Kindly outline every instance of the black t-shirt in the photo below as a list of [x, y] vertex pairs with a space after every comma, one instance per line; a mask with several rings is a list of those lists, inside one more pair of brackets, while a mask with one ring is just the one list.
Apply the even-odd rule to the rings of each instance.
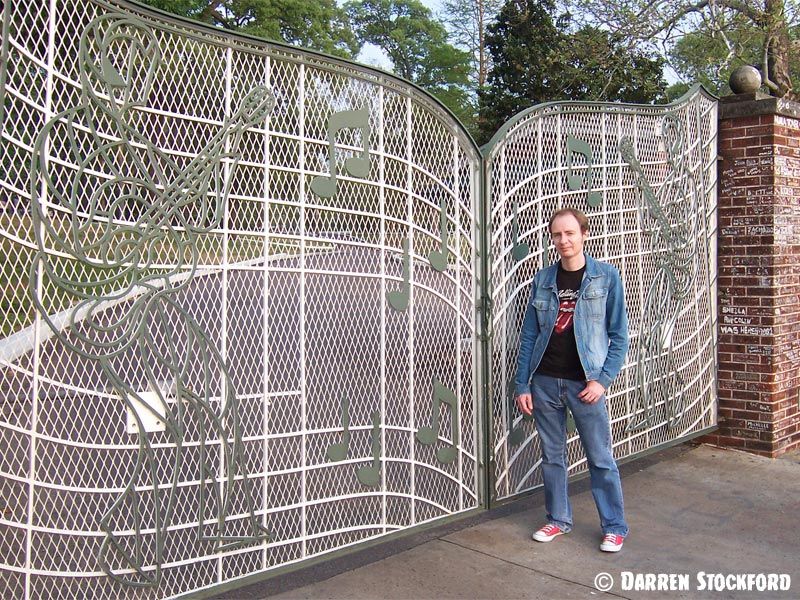
[[576, 271], [565, 271], [559, 261], [557, 275], [557, 284], [559, 300], [558, 316], [546, 350], [536, 373], [564, 379], [577, 380], [585, 380], [585, 375], [578, 355], [573, 326], [573, 320], [576, 303], [578, 299], [581, 282], [585, 271], [585, 266]]

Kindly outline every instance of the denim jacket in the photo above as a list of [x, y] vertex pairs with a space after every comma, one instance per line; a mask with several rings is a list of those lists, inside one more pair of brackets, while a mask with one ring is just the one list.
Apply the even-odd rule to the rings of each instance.
[[[622, 283], [618, 270], [610, 264], [598, 261], [585, 253], [586, 266], [575, 309], [573, 325], [578, 355], [587, 380], [597, 380], [606, 390], [621, 370], [629, 346], [627, 317]], [[538, 272], [534, 278], [520, 336], [520, 344], [515, 381], [516, 395], [530, 393], [530, 378], [538, 367], [547, 347], [558, 315], [559, 303], [556, 279], [558, 267], [558, 262]]]

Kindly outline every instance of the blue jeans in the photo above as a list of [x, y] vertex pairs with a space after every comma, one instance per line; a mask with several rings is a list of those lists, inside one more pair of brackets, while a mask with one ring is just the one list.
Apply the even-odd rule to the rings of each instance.
[[535, 374], [532, 381], [532, 389], [535, 424], [540, 438], [546, 509], [548, 522], [558, 525], [565, 532], [570, 531], [573, 525], [571, 504], [568, 495], [568, 480], [566, 452], [566, 406], [571, 410], [588, 461], [592, 492], [600, 519], [603, 534], [612, 533], [625, 536], [629, 533], [625, 520], [620, 476], [613, 454], [609, 419], [604, 396], [594, 404], [582, 403], [577, 394], [585, 388], [585, 382], [557, 378]]

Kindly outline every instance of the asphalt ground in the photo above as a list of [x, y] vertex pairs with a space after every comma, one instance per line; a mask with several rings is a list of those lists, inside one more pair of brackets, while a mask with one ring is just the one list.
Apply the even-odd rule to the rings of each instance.
[[[614, 597], [636, 599], [667, 598], [800, 599], [800, 538], [796, 521], [800, 506], [800, 450], [776, 460], [703, 445], [685, 444], [621, 465], [627, 516], [632, 530], [621, 552], [614, 554], [599, 552], [600, 530], [587, 478], [570, 485], [576, 525], [571, 533], [546, 544], [534, 542], [529, 536], [543, 521], [543, 496], [541, 492], [464, 520], [408, 536], [217, 596], [221, 599], [291, 599], [520, 598], [533, 599]], [[789, 589], [759, 590], [770, 574], [779, 586]], [[608, 592], [598, 590], [612, 582]]]

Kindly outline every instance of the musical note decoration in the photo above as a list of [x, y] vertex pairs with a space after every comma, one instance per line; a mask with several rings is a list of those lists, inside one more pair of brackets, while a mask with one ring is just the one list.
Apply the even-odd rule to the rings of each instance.
[[387, 298], [389, 303], [392, 308], [398, 311], [402, 311], [408, 309], [410, 294], [410, 262], [409, 239], [403, 240], [403, 282], [402, 287], [398, 290], [387, 292]]
[[549, 259], [549, 255], [551, 242], [551, 236], [550, 231], [546, 228], [542, 230], [541, 239], [542, 261], [545, 266], [550, 263]]
[[[380, 411], [374, 411], [371, 418], [372, 422], [371, 445], [372, 461], [370, 465], [360, 467], [356, 472], [356, 476], [361, 483], [372, 487], [380, 486]], [[339, 462], [345, 460], [348, 454], [351, 436], [350, 431], [350, 423], [349, 400], [343, 394], [341, 406], [342, 441], [330, 445], [327, 450], [326, 455], [330, 462]]]
[[[569, 189], [572, 191], [578, 190], [585, 185], [588, 191], [587, 204], [592, 207], [600, 206], [602, 202], [602, 196], [600, 192], [593, 189], [593, 152], [590, 146], [587, 142], [578, 139], [571, 135], [567, 136], [567, 181]], [[573, 157], [574, 154], [580, 154], [584, 156], [586, 161], [585, 174], [574, 174]]]
[[515, 197], [513, 201], [512, 237], [513, 246], [512, 251], [512, 256], [515, 262], [519, 262], [525, 258], [530, 252], [530, 248], [528, 244], [519, 242], [519, 233], [518, 214], [519, 210], [518, 201]]
[[439, 461], [444, 464], [452, 463], [457, 456], [459, 441], [458, 404], [456, 394], [434, 378], [432, 410], [432, 425], [421, 427], [416, 434], [417, 440], [424, 445], [434, 445], [438, 439], [440, 412], [442, 404], [448, 405], [450, 410], [452, 443], [436, 451], [436, 456]]
[[381, 479], [380, 458], [380, 411], [375, 411], [372, 415], [372, 441], [371, 445], [373, 461], [370, 465], [359, 468], [356, 473], [358, 480], [363, 484], [372, 487], [379, 487]]
[[449, 251], [447, 247], [447, 239], [448, 235], [447, 226], [447, 216], [445, 195], [441, 195], [439, 210], [440, 222], [440, 248], [429, 253], [428, 258], [431, 267], [438, 272], [443, 272], [446, 270], [449, 256]]
[[342, 442], [336, 443], [328, 447], [326, 455], [329, 460], [333, 462], [338, 462], [344, 460], [348, 454], [350, 439], [350, 432], [349, 428], [350, 422], [349, 405], [349, 401], [347, 397], [343, 395], [341, 402], [341, 419], [343, 431], [342, 434]]
[[344, 165], [345, 171], [354, 177], [364, 178], [369, 174], [371, 163], [369, 149], [369, 143], [371, 128], [369, 121], [369, 111], [366, 107], [361, 109], [336, 112], [330, 116], [327, 125], [329, 176], [316, 176], [311, 182], [311, 190], [318, 196], [322, 198], [330, 198], [336, 193], [337, 185], [336, 153], [335, 142], [337, 134], [343, 129], [359, 129], [361, 133], [362, 150], [360, 156], [353, 156], [346, 159]]

